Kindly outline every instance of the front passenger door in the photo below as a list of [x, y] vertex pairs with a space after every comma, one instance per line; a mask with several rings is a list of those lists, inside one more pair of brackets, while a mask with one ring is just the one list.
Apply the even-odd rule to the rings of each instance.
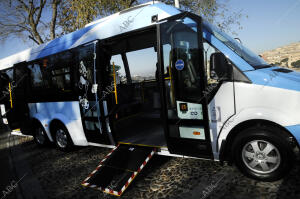
[[[188, 13], [183, 13], [176, 16], [171, 17], [164, 23], [160, 24], [158, 28], [160, 37], [159, 38], [158, 54], [160, 61], [160, 72], [162, 92], [164, 119], [165, 117], [165, 129], [167, 144], [170, 153], [196, 157], [213, 158], [211, 145], [208, 114], [206, 97], [203, 95], [206, 87], [206, 77], [204, 67], [202, 40], [201, 18], [195, 15]], [[169, 81], [165, 82], [163, 73], [169, 76]]]

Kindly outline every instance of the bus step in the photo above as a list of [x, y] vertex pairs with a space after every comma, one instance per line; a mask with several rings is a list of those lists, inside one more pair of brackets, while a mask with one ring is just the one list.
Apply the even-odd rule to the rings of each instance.
[[90, 187], [104, 192], [110, 194], [117, 196], [121, 196], [122, 194], [127, 188], [137, 175], [144, 167], [152, 157], [157, 149], [152, 147], [125, 145], [121, 144], [115, 148], [102, 160], [98, 166], [82, 183], [83, 186]]

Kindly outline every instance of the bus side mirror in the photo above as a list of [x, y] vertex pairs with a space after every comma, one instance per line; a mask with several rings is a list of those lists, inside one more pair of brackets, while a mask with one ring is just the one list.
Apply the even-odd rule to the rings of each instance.
[[222, 53], [218, 52], [211, 54], [210, 59], [210, 63], [209, 67], [210, 71], [210, 78], [216, 80], [230, 80], [232, 75], [232, 67], [229, 63], [227, 59]]

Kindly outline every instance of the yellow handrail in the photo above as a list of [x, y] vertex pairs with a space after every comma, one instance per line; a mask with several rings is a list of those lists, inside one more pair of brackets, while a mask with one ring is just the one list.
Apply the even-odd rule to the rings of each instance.
[[114, 88], [115, 98], [116, 104], [118, 104], [117, 91], [116, 75], [115, 66], [114, 61], [113, 64], [113, 74], [114, 84]]
[[11, 108], [13, 108], [12, 97], [12, 93], [11, 84], [9, 81], [9, 90], [10, 98], [10, 102]]

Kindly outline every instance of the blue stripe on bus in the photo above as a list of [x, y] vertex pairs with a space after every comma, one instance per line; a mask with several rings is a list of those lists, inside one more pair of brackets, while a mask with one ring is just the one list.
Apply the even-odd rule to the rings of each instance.
[[278, 69], [280, 67], [269, 67], [271, 68], [260, 69], [252, 71], [244, 72], [247, 76], [252, 82], [254, 84], [273, 87], [291, 90], [300, 91], [300, 73], [295, 71], [293, 71], [288, 73], [278, 72], [274, 71], [274, 69]]

